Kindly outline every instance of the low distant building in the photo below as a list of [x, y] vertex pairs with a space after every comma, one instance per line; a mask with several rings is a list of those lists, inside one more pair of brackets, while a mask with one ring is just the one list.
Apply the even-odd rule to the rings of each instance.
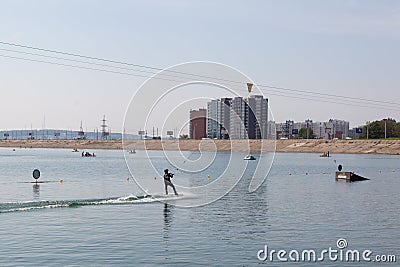
[[275, 121], [268, 121], [267, 124], [267, 139], [276, 139], [276, 135], [277, 131], [276, 129], [276, 125]]
[[362, 135], [363, 131], [363, 127], [360, 126], [355, 128], [349, 129], [348, 137], [353, 139], [360, 138]]
[[344, 139], [349, 136], [349, 122], [343, 120], [331, 119], [326, 122], [314, 122], [311, 120], [307, 120], [303, 122], [295, 122], [291, 120], [281, 123], [276, 123], [277, 138], [292, 138], [303, 128], [311, 128], [314, 136], [309, 136], [309, 138], [323, 139], [330, 140], [336, 138], [340, 139]]
[[288, 139], [292, 137], [293, 130], [296, 129], [297, 129], [295, 124], [293, 120], [287, 120], [283, 123], [276, 123], [276, 135], [278, 139], [284, 139], [288, 138]]
[[205, 109], [200, 109], [198, 110], [191, 110], [190, 113], [190, 127], [189, 131], [190, 139], [199, 139], [206, 138], [207, 136], [207, 110]]
[[330, 119], [329, 122], [332, 123], [333, 127], [333, 138], [344, 139], [349, 136], [349, 122], [347, 121], [334, 119]]

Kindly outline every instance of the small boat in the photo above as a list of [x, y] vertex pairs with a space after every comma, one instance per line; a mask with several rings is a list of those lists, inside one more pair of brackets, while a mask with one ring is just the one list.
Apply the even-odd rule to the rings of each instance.
[[330, 157], [330, 153], [329, 152], [325, 152], [321, 154], [320, 157]]
[[80, 156], [85, 157], [95, 157], [97, 156], [93, 153], [87, 152], [82, 152], [82, 155]]
[[247, 160], [255, 160], [256, 159], [253, 155], [249, 154], [247, 155], [242, 159]]
[[74, 148], [73, 147], [72, 152], [78, 152], [80, 151], [76, 148]]

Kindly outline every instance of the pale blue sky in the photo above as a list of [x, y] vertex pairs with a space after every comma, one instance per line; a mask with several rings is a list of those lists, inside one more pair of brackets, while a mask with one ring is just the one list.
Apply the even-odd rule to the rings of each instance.
[[[239, 69], [258, 83], [302, 90], [395, 102], [400, 103], [399, 73], [400, 67], [400, 1], [114, 1], [1, 1], [0, 16], [0, 41], [9, 42], [164, 68], [184, 62], [200, 60], [220, 62]], [[48, 128], [79, 128], [81, 119], [88, 130], [99, 127], [101, 118], [105, 113], [114, 132], [121, 130], [125, 111], [132, 94], [145, 79], [136, 77], [29, 62], [0, 57], [0, 86], [2, 94], [0, 98], [0, 129], [42, 127], [44, 114]], [[400, 121], [400, 105], [394, 110], [354, 107], [268, 95], [268, 90], [264, 93], [269, 99], [276, 121], [283, 121], [287, 119], [304, 120], [309, 118], [318, 121], [334, 118], [349, 120], [352, 127], [370, 120], [392, 117]], [[0, 55], [16, 55], [10, 52], [0, 50]], [[0, 44], [0, 49], [15, 49]]]

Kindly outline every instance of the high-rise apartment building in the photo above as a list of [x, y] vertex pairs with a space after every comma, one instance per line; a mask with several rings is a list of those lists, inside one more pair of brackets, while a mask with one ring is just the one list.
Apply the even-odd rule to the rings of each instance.
[[219, 139], [229, 139], [230, 123], [230, 118], [231, 106], [232, 98], [221, 98], [220, 103], [221, 101], [220, 110], [220, 114], [221, 126]]
[[210, 138], [218, 138], [220, 135], [220, 120], [221, 122], [220, 115], [220, 111], [221, 101], [219, 100], [211, 100], [211, 101], [207, 103], [207, 137]]
[[247, 133], [248, 127], [248, 120], [249, 122], [248, 113], [249, 115], [248, 105], [246, 101], [241, 97], [236, 97], [232, 99], [230, 113], [230, 127], [229, 134], [231, 139], [245, 139], [249, 138]]
[[248, 131], [249, 139], [267, 139], [268, 125], [267, 126], [268, 119], [268, 99], [264, 99], [262, 95], [256, 95], [248, 97], [247, 102], [249, 107], [248, 122]]
[[261, 95], [254, 95], [246, 99], [242, 97], [228, 98], [222, 98], [218, 100], [211, 100], [207, 105], [207, 137], [221, 139], [247, 139], [245, 138], [256, 139], [267, 138], [268, 130], [268, 99], [263, 98]]

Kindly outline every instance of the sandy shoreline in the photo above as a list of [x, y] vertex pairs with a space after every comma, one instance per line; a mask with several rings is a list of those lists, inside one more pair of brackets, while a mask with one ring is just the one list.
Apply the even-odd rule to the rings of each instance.
[[[321, 153], [329, 151], [331, 153], [368, 154], [385, 154], [400, 155], [400, 140], [333, 140], [329, 141], [323, 140], [276, 140], [276, 152], [309, 153]], [[275, 146], [273, 143], [264, 143], [260, 140], [250, 140], [249, 142], [242, 140], [235, 140], [233, 144], [228, 140], [168, 140], [164, 141], [156, 140], [133, 140], [124, 145], [126, 149], [146, 150], [175, 150], [196, 151], [200, 149], [207, 151], [235, 151], [239, 152], [248, 150], [249, 145], [252, 152], [269, 151]], [[23, 148], [65, 148], [70, 149], [74, 148], [83, 149], [123, 149], [122, 140], [0, 140], [0, 147]]]

